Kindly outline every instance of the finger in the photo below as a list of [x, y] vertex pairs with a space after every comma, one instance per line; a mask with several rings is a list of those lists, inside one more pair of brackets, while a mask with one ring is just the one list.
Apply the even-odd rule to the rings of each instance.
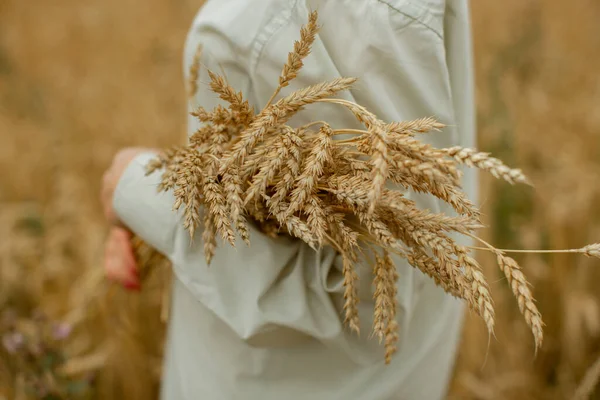
[[109, 236], [106, 240], [104, 248], [104, 263], [105, 267], [108, 263], [108, 261], [112, 256], [113, 258], [115, 244], [113, 238]]
[[128, 271], [131, 278], [138, 280], [138, 274], [137, 263], [135, 257], [133, 246], [131, 241], [132, 233], [126, 229], [120, 228], [113, 228], [113, 236], [115, 240], [116, 251], [123, 262]]
[[106, 277], [111, 280], [120, 283], [127, 279], [128, 277], [124, 272], [122, 267], [120, 266], [120, 262], [117, 256], [112, 252], [105, 257], [104, 262], [104, 268]]
[[114, 262], [111, 258], [110, 256], [105, 256], [103, 260], [103, 264], [104, 272], [106, 278], [112, 281], [117, 281], [114, 268], [113, 269]]
[[118, 248], [118, 252], [119, 256], [123, 262], [125, 267], [126, 268], [131, 279], [137, 281], [139, 280], [139, 275], [136, 261], [135, 256], [132, 245], [130, 240], [122, 240], [117, 244]]
[[113, 228], [109, 233], [105, 245], [104, 267], [107, 278], [121, 283], [135, 279], [136, 277], [132, 270], [134, 264], [123, 248], [123, 241], [127, 236], [127, 232], [119, 232], [123, 230], [118, 228]]
[[105, 259], [105, 269], [107, 278], [119, 283], [123, 284], [128, 283], [138, 283], [138, 278], [131, 273], [128, 265], [118, 253], [113, 253]]
[[129, 282], [122, 285], [128, 290], [135, 291], [139, 291], [141, 290], [141, 286], [139, 283], [135, 283]]
[[132, 237], [132, 233], [128, 230], [123, 228], [118, 228], [116, 227], [111, 230], [111, 233], [116, 240], [119, 241], [125, 241], [125, 240], [129, 241]]
[[114, 238], [110, 238], [107, 242], [105, 246], [104, 267], [105, 273], [108, 278], [115, 281], [122, 282], [123, 280], [128, 278], [128, 274], [123, 270], [122, 263], [119, 256], [117, 247]]

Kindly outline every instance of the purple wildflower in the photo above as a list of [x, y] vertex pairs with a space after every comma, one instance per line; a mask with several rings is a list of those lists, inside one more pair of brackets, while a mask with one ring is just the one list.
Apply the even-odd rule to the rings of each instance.
[[70, 325], [66, 323], [60, 323], [53, 326], [53, 336], [55, 340], [63, 340], [67, 338], [71, 333], [72, 329], [71, 325]]
[[4, 335], [2, 339], [2, 343], [7, 352], [11, 354], [15, 354], [22, 346], [24, 342], [24, 336], [20, 333], [17, 332], [13, 333], [8, 333]]

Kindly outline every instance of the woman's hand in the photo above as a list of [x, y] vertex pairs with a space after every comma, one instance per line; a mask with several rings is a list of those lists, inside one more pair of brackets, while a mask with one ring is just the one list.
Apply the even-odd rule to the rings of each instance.
[[132, 290], [140, 290], [140, 284], [135, 257], [131, 242], [131, 238], [132, 234], [121, 224], [113, 208], [113, 196], [118, 183], [126, 168], [136, 156], [144, 152], [151, 151], [151, 149], [137, 148], [125, 148], [118, 152], [113, 159], [112, 164], [104, 174], [102, 182], [101, 199], [105, 216], [112, 226], [105, 244], [104, 267], [107, 278], [112, 280], [121, 284], [126, 288]]
[[130, 290], [140, 290], [140, 283], [137, 266], [131, 242], [131, 233], [124, 228], [115, 226], [111, 228], [105, 244], [104, 267], [107, 278], [121, 284], [126, 288]]

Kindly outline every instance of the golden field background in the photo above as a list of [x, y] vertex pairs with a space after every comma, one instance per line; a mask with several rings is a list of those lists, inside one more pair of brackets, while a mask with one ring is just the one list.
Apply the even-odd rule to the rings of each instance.
[[[104, 282], [101, 269], [102, 243], [106, 230], [98, 199], [100, 177], [118, 148], [131, 145], [163, 146], [183, 140], [185, 127], [185, 101], [181, 62], [185, 33], [202, 0], [108, 0], [32, 2], [21, 0], [0, 0], [0, 243], [0, 312], [16, 314], [16, 323], [0, 322], [0, 334], [6, 336], [14, 325], [30, 335], [60, 319], [74, 328], [67, 339], [51, 341], [36, 359], [18, 359], [0, 346], [0, 400], [36, 398], [25, 394], [27, 371], [38, 375], [52, 365], [51, 383], [74, 390], [71, 398], [128, 399], [155, 399], [159, 382], [164, 316], [162, 306], [167, 269], [152, 271], [141, 294], [129, 294]], [[523, 167], [537, 188], [511, 187], [485, 178], [482, 182], [481, 203], [489, 228], [484, 235], [502, 248], [577, 248], [600, 239], [600, 86], [600, 3], [593, 0], [472, 1], [477, 78], [479, 149], [492, 152], [511, 165]], [[482, 253], [497, 307], [497, 336], [490, 339], [477, 316], [468, 316], [450, 397], [454, 399], [572, 399], [583, 380], [591, 388], [600, 371], [600, 309], [600, 262], [575, 255], [528, 255], [519, 258], [532, 284], [546, 323], [544, 346], [534, 359], [533, 342], [502, 276]], [[48, 364], [49, 347], [67, 357]], [[46, 316], [43, 320], [35, 310], [41, 307]], [[590, 398], [600, 398], [590, 390]]]

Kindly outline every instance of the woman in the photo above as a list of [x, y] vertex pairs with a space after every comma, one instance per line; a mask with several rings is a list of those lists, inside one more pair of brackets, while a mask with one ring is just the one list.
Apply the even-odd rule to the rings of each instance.
[[[400, 276], [398, 298], [401, 333], [398, 352], [389, 366], [383, 364], [383, 349], [365, 333], [359, 337], [345, 329], [340, 318], [343, 301], [341, 262], [332, 249], [314, 251], [302, 242], [285, 239], [271, 239], [255, 231], [251, 232], [251, 247], [221, 245], [209, 269], [202, 254], [201, 232], [191, 244], [179, 215], [171, 211], [174, 200], [170, 194], [156, 194], [160, 173], [144, 177], [144, 166], [155, 154], [144, 149], [127, 149], [119, 153], [105, 176], [103, 196], [107, 216], [117, 226], [125, 226], [171, 259], [176, 275], [161, 398], [169, 400], [191, 399], [301, 399], [332, 400], [443, 399], [453, 366], [462, 319], [462, 304], [447, 295], [431, 281], [401, 259], [395, 260]], [[202, 65], [225, 74], [231, 86], [243, 92], [257, 110], [266, 104], [277, 85], [280, 70], [311, 9], [318, 10], [321, 29], [306, 64], [290, 90], [344, 75], [358, 77], [358, 84], [345, 97], [364, 106], [384, 120], [395, 121], [433, 116], [450, 126], [444, 132], [424, 137], [437, 147], [460, 146], [473, 147], [474, 135], [472, 66], [467, 0], [209, 0], [196, 18], [186, 43], [185, 62], [188, 71], [198, 45], [203, 45]], [[107, 244], [106, 268], [109, 276], [133, 289], [138, 288], [127, 231], [115, 227]], [[359, 268], [362, 327], [371, 325], [372, 295], [370, 269]], [[334, 125], [349, 126], [355, 123], [351, 114], [337, 109], [313, 106], [309, 120], [326, 120]], [[200, 105], [211, 110], [220, 100], [203, 84], [190, 104], [190, 109]], [[411, 195], [422, 208], [449, 213], [444, 204], [426, 196]], [[464, 183], [465, 191], [473, 200], [476, 189], [474, 174], [467, 172]], [[190, 116], [188, 133], [193, 133], [199, 126]], [[205, 67], [198, 81], [207, 82]]]

